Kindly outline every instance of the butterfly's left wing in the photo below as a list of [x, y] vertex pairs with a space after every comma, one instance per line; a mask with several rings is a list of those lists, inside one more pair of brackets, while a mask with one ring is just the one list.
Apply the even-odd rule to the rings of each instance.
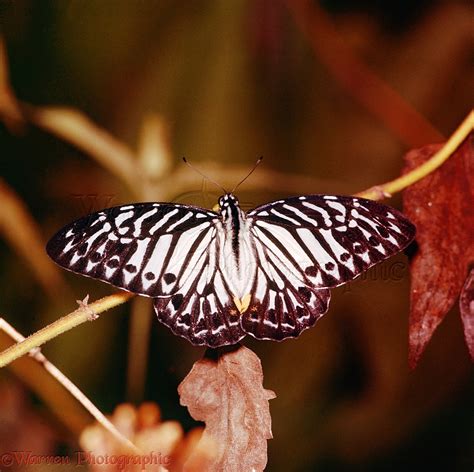
[[137, 203], [103, 210], [80, 219], [64, 227], [47, 244], [47, 253], [59, 265], [74, 272], [103, 281], [132, 292], [155, 298], [154, 306], [159, 320], [170, 328], [176, 334], [186, 338], [195, 345], [216, 346], [235, 343], [245, 336], [230, 292], [220, 272], [217, 261], [218, 246], [217, 233], [221, 229], [217, 213], [187, 205], [160, 203]]
[[218, 262], [218, 243], [216, 239], [197, 263], [194, 277], [188, 278], [185, 284], [171, 297], [160, 297], [154, 299], [154, 307], [159, 320], [168, 327], [176, 334], [187, 339], [195, 346], [204, 345], [214, 348], [225, 345], [231, 345], [236, 343], [246, 335], [240, 324], [240, 314], [236, 307], [230, 290]]
[[326, 310], [330, 297], [328, 289], [350, 281], [375, 264], [384, 260], [400, 251], [409, 244], [415, 234], [415, 226], [396, 209], [364, 199], [348, 196], [311, 195], [280, 200], [254, 209], [247, 214], [256, 251], [258, 271], [249, 309], [243, 316], [242, 325], [245, 330], [257, 338], [281, 339], [291, 336], [298, 336], [301, 331], [313, 325]]

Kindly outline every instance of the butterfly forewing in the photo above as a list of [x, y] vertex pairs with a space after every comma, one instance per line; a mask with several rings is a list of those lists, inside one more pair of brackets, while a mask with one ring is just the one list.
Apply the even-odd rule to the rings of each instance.
[[196, 262], [208, 249], [215, 237], [216, 229], [214, 223], [217, 218], [216, 214], [206, 210], [188, 206], [156, 203], [144, 203], [107, 209], [80, 219], [60, 230], [48, 243], [47, 252], [56, 263], [71, 271], [101, 280], [133, 292], [153, 297], [172, 294], [190, 278], [194, 275]]
[[[313, 288], [331, 288], [352, 280], [373, 265], [386, 259], [400, 251], [414, 238], [415, 230], [413, 224], [399, 212], [392, 208], [364, 199], [348, 196], [311, 195], [302, 197], [294, 197], [278, 201], [256, 208], [248, 213], [253, 237], [267, 248], [265, 257], [282, 268], [285, 274], [293, 274]], [[263, 264], [261, 255], [259, 263]]]

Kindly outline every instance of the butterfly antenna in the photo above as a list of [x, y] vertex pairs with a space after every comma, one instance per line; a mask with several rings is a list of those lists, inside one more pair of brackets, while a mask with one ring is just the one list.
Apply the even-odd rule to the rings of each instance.
[[192, 169], [200, 175], [205, 179], [210, 182], [214, 184], [221, 189], [224, 193], [228, 193], [227, 190], [218, 183], [203, 173], [198, 169], [192, 165], [187, 161], [185, 157], [182, 158], [185, 164], [186, 164]]
[[251, 170], [236, 186], [232, 189], [231, 193], [235, 193], [233, 192], [252, 174], [261, 162], [263, 160], [263, 156], [261, 156], [256, 162]]

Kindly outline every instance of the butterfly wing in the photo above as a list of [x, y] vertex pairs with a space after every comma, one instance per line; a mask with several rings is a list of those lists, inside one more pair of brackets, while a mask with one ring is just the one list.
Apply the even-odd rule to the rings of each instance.
[[205, 345], [213, 348], [224, 345], [231, 345], [236, 343], [246, 335], [240, 324], [240, 314], [237, 310], [230, 291], [221, 270], [218, 265], [218, 251], [217, 244], [213, 244], [198, 265], [199, 269], [195, 277], [191, 278], [170, 298], [155, 298], [154, 306], [159, 320], [166, 325], [176, 334], [186, 338], [194, 345]]
[[215, 234], [214, 223], [218, 216], [213, 212], [189, 206], [155, 203], [141, 203], [132, 205], [110, 208], [82, 218], [64, 227], [48, 243], [46, 249], [48, 254], [57, 264], [71, 271], [103, 281], [132, 292], [152, 297], [168, 295], [182, 285], [193, 270], [195, 262], [206, 250]]
[[216, 265], [218, 215], [211, 211], [186, 205], [155, 203], [143, 203], [107, 209], [80, 219], [61, 229], [47, 244], [47, 252], [54, 261], [68, 270], [103, 281], [132, 292], [151, 297], [156, 297], [154, 304], [159, 320], [172, 329], [175, 333], [188, 339], [194, 344], [220, 345], [235, 343], [245, 335], [233, 313], [232, 299], [219, 275]]
[[268, 247], [270, 256], [282, 263], [288, 272], [296, 273], [310, 280], [312, 285], [317, 288], [331, 288], [350, 281], [375, 264], [380, 262], [403, 250], [412, 240], [415, 234], [415, 227], [405, 216], [393, 208], [369, 200], [348, 196], [311, 195], [303, 197], [295, 197], [271, 203], [257, 208], [247, 214], [252, 223], [252, 235]]
[[397, 210], [368, 200], [349, 196], [312, 195], [301, 197], [295, 197], [266, 204], [247, 213], [256, 251], [258, 271], [250, 308], [243, 316], [242, 325], [245, 330], [257, 338], [270, 339], [282, 339], [299, 335], [301, 331], [312, 326], [327, 309], [330, 297], [329, 288], [340, 285], [355, 278], [373, 265], [395, 254], [408, 245], [415, 235], [415, 226]]
[[330, 299], [330, 289], [316, 289], [307, 278], [288, 271], [282, 262], [271, 254], [270, 249], [259, 239], [255, 237], [254, 244], [257, 256], [257, 269], [248, 309], [242, 314], [241, 323], [243, 330], [257, 339], [266, 339], [279, 341], [291, 337], [298, 337], [302, 331], [313, 326], [320, 317], [327, 311]]

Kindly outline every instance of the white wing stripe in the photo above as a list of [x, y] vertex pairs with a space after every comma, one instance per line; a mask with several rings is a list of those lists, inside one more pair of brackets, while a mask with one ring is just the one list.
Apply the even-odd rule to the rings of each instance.
[[308, 229], [304, 228], [298, 228], [296, 231], [305, 245], [308, 251], [312, 251], [317, 257], [317, 259], [320, 263], [321, 266], [329, 262], [335, 264], [338, 262], [331, 257], [321, 245], [315, 236]]
[[115, 220], [115, 225], [119, 228], [122, 224], [122, 223], [128, 219], [129, 219], [134, 216], [135, 213], [132, 209], [131, 211], [125, 212], [118, 215]]
[[172, 231], [178, 226], [182, 223], [192, 217], [192, 212], [189, 212], [179, 220], [168, 227], [167, 232], [171, 232]]
[[158, 208], [153, 208], [153, 209], [145, 213], [134, 221], [134, 231], [133, 236], [138, 238], [141, 234], [142, 230], [142, 225], [143, 221], [152, 216], [158, 212]]
[[291, 211], [297, 215], [300, 218], [310, 223], [314, 226], [317, 227], [318, 225], [316, 220], [309, 217], [301, 211], [295, 207], [284, 203], [283, 207]]
[[149, 232], [153, 236], [157, 230], [165, 225], [171, 217], [178, 213], [178, 209], [177, 208], [169, 212], [152, 227]]
[[316, 205], [310, 203], [306, 201], [303, 201], [302, 204], [308, 208], [315, 210], [323, 216], [325, 225], [327, 226], [331, 226], [332, 222], [330, 216], [328, 212], [322, 208]]
[[282, 218], [298, 226], [301, 226], [301, 223], [298, 221], [281, 213], [274, 209], [269, 210], [274, 214], [281, 218]]

